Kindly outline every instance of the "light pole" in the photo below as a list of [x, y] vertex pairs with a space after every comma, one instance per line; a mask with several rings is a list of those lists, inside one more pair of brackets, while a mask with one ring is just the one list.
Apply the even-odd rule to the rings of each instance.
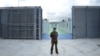
[[19, 6], [19, 0], [18, 1], [18, 8]]

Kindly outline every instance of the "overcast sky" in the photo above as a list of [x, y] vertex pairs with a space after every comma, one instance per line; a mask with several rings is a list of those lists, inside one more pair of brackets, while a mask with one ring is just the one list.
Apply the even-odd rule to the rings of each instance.
[[100, 0], [0, 0], [0, 7], [4, 7], [19, 6], [41, 6], [43, 9], [43, 18], [46, 18], [50, 21], [59, 21], [63, 19], [71, 18], [71, 9], [73, 5], [84, 6], [92, 6], [96, 5], [94, 6], [98, 5], [99, 7], [100, 3]]

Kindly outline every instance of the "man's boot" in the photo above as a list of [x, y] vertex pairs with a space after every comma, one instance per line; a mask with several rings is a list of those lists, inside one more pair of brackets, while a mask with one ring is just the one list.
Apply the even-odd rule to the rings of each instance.
[[53, 50], [51, 48], [51, 54], [53, 54]]
[[59, 54], [59, 52], [56, 52], [56, 54]]
[[56, 54], [59, 54], [58, 49], [56, 49]]

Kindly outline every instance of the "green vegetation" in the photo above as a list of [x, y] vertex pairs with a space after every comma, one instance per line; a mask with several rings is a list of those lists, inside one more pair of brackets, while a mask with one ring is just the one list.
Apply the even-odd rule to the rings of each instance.
[[[60, 34], [65, 34], [68, 33], [61, 30], [61, 29], [57, 28], [57, 32]], [[53, 28], [51, 27], [50, 26], [48, 34], [50, 34], [52, 32]]]

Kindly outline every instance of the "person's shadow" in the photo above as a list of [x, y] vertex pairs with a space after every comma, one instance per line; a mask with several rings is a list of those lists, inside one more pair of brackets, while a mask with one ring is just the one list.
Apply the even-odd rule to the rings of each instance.
[[51, 56], [59, 56], [59, 54], [51, 54]]

